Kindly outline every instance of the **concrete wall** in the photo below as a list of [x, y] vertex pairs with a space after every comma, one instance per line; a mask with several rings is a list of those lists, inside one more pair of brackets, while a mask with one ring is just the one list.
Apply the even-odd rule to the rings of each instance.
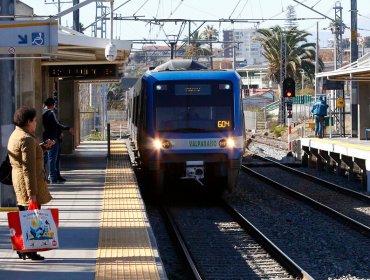
[[358, 112], [359, 134], [359, 139], [366, 139], [365, 136], [365, 128], [370, 128], [370, 82], [359, 82], [359, 107]]

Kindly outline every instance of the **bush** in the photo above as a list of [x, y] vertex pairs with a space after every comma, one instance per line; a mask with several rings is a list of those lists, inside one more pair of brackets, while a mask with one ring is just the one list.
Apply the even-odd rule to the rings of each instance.
[[101, 136], [101, 133], [98, 131], [94, 131], [94, 130], [90, 132], [92, 133], [88, 135], [86, 139], [88, 141], [101, 141], [103, 140]]
[[281, 137], [283, 133], [284, 131], [285, 133], [286, 127], [279, 125], [275, 122], [273, 122], [272, 121], [271, 126], [270, 132], [274, 134], [277, 137]]

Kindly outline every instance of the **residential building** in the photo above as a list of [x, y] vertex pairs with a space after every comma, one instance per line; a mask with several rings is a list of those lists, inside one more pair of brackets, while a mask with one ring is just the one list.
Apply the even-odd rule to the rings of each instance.
[[247, 29], [241, 29], [225, 30], [223, 31], [224, 51], [224, 57], [227, 58], [233, 57], [233, 47], [237, 42], [238, 48], [235, 49], [235, 56], [240, 59], [241, 57], [244, 61], [246, 66], [247, 65], [263, 64], [267, 61], [262, 55], [263, 50], [259, 41], [255, 40], [255, 38], [258, 34], [257, 30], [253, 28]]

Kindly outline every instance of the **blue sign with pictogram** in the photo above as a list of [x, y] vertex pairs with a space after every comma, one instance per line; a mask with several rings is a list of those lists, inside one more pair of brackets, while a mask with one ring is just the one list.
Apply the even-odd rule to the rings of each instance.
[[44, 33], [42, 32], [33, 32], [32, 35], [32, 45], [39, 46], [44, 45], [45, 40], [44, 37]]
[[0, 21], [0, 43], [0, 54], [39, 54], [56, 53], [58, 46], [58, 24], [57, 20], [31, 20], [27, 21], [17, 20], [15, 21]]

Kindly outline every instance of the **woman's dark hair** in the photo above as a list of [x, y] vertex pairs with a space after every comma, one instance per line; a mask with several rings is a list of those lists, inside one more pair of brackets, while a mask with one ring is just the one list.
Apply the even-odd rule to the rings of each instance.
[[16, 110], [14, 114], [14, 123], [16, 126], [23, 127], [29, 122], [27, 121], [31, 121], [35, 118], [36, 114], [36, 110], [34, 108], [30, 107], [23, 106]]

